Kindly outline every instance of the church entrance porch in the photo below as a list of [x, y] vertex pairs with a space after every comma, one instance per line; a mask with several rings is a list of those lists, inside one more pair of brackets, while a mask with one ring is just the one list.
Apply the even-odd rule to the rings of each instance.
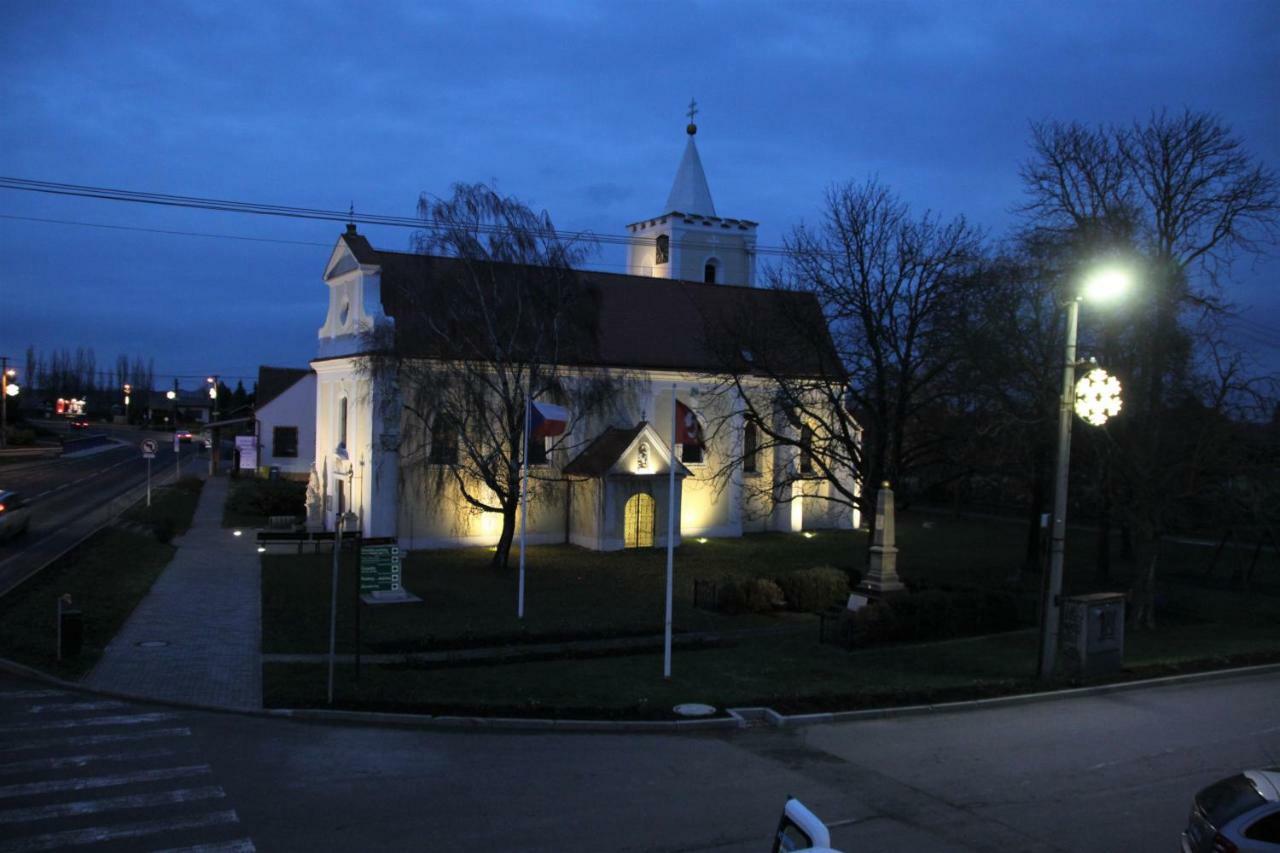
[[[673, 502], [669, 496], [669, 479], [673, 462], [670, 449], [647, 423], [643, 421], [630, 428], [608, 427], [565, 467], [564, 472], [571, 481], [569, 518], [570, 542], [594, 550], [614, 550], [665, 546], [669, 518], [679, 519], [683, 482], [690, 472], [679, 462], [674, 460], [676, 485]], [[679, 545], [679, 528], [677, 523], [674, 543]]]

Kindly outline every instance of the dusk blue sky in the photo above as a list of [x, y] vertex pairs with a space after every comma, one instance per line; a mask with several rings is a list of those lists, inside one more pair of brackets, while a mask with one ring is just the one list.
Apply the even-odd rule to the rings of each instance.
[[[0, 174], [13, 177], [320, 208], [412, 216], [420, 191], [443, 196], [455, 181], [495, 180], [501, 190], [549, 211], [559, 227], [620, 236], [626, 224], [662, 211], [684, 144], [685, 105], [695, 96], [700, 106], [698, 143], [718, 213], [760, 221], [760, 244], [776, 246], [787, 229], [817, 213], [825, 186], [876, 174], [917, 209], [962, 214], [998, 238], [1014, 225], [1031, 120], [1129, 123], [1162, 108], [1215, 111], [1272, 169], [1280, 165], [1280, 1], [1161, 2], [609, 3], [70, 3], [45, 1], [8, 6], [0, 41]], [[20, 358], [26, 347], [93, 346], [102, 367], [124, 353], [155, 357], [157, 374], [253, 376], [259, 364], [305, 365], [327, 304], [320, 273], [341, 225], [0, 191], [0, 352]], [[1228, 295], [1251, 319], [1240, 335], [1272, 369], [1280, 360], [1280, 262], [1241, 265]], [[260, 242], [32, 222], [14, 216], [297, 242]], [[411, 231], [362, 226], [376, 247], [405, 249]], [[620, 269], [622, 250], [608, 247], [597, 259], [600, 268]]]

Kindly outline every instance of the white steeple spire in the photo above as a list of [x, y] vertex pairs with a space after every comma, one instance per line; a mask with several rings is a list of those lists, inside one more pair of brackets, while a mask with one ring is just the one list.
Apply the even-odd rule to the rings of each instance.
[[688, 141], [666, 204], [666, 210], [708, 216], [716, 215], [709, 188], [694, 139], [698, 128], [693, 122], [693, 118], [697, 111], [696, 101], [691, 101], [688, 114], [691, 122], [687, 126]]

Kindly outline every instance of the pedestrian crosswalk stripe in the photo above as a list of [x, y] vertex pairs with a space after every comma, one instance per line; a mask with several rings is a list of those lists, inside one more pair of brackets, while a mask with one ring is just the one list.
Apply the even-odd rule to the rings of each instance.
[[52, 770], [72, 767], [79, 768], [95, 763], [133, 761], [173, 756], [173, 749], [151, 749], [122, 753], [90, 754], [33, 759], [0, 764], [0, 775], [10, 774], [40, 770]]
[[84, 727], [118, 725], [132, 725], [176, 719], [177, 714], [165, 712], [141, 713], [140, 714], [96, 717], [78, 719], [29, 722], [0, 726], [0, 733], [8, 733], [46, 729], [58, 729]]
[[251, 840], [247, 838], [243, 838], [228, 842], [212, 844], [203, 844], [179, 848], [170, 848], [153, 853], [256, 853], [256, 848]]
[[46, 713], [100, 710], [109, 710], [127, 707], [127, 703], [116, 700], [103, 700], [90, 702], [68, 702], [31, 705], [26, 709], [28, 713]]
[[58, 792], [86, 790], [145, 782], [150, 782], [208, 774], [211, 770], [208, 764], [180, 767], [145, 770], [128, 773], [94, 777], [86, 777], [0, 786], [0, 798], [28, 796]]
[[55, 804], [4, 811], [0, 811], [0, 824], [27, 822], [60, 817], [77, 816], [103, 812], [192, 802], [225, 797], [225, 792], [220, 786], [207, 786], [198, 788], [180, 789], [161, 792]]
[[29, 699], [59, 697], [68, 697], [79, 695], [68, 691], [30, 689], [28, 690], [22, 690], [0, 691], [0, 699]]
[[30, 853], [67, 846], [84, 845], [137, 838], [164, 833], [208, 828], [240, 823], [235, 810], [226, 810], [199, 815], [63, 831], [10, 840], [0, 843], [0, 850], [4, 853]]
[[36, 749], [93, 746], [111, 743], [117, 743], [156, 738], [177, 737], [189, 737], [192, 731], [187, 727], [166, 728], [110, 734], [80, 735], [28, 740], [20, 744], [0, 749], [0, 755]]

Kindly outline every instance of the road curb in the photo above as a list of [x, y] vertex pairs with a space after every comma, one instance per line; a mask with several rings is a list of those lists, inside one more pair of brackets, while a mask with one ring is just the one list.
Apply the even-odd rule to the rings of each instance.
[[[335, 723], [355, 725], [449, 730], [586, 733], [635, 733], [664, 734], [735, 730], [750, 727], [750, 719], [727, 710], [728, 716], [683, 720], [604, 720], [462, 716], [321, 709], [241, 708], [184, 702], [88, 687], [0, 657], [0, 671], [86, 694], [178, 709], [310, 723]], [[1081, 698], [1117, 692], [1280, 672], [1280, 663], [1273, 663], [1034, 693], [944, 703], [807, 714], [783, 715], [770, 708], [735, 709], [761, 712], [772, 728], [792, 728], [813, 725], [995, 709], [1067, 698]]]

